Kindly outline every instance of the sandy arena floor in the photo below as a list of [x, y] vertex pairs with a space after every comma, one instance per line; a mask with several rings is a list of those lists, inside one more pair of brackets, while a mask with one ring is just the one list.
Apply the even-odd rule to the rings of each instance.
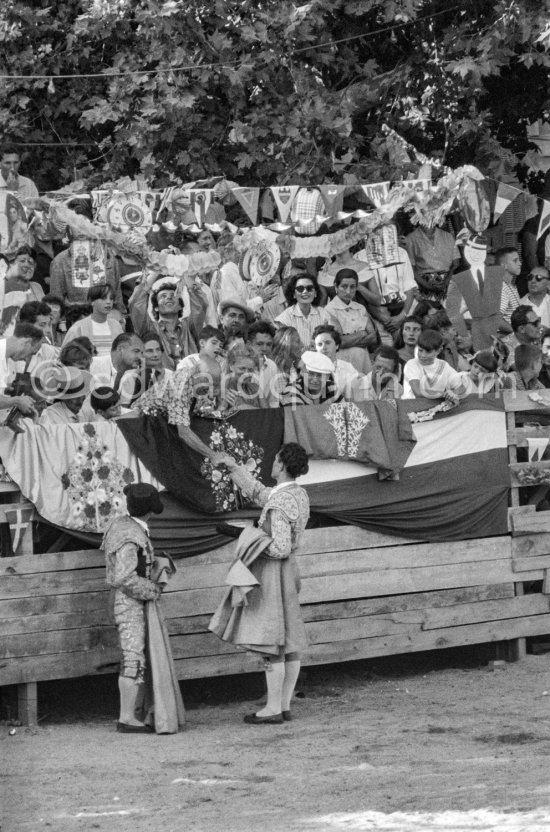
[[299, 685], [303, 695], [293, 706], [293, 721], [280, 726], [245, 726], [241, 716], [256, 709], [261, 699], [262, 677], [207, 681], [183, 686], [189, 707], [186, 731], [176, 736], [130, 736], [115, 734], [117, 702], [116, 676], [40, 685], [41, 714], [39, 728], [18, 728], [13, 736], [7, 723], [0, 724], [3, 822], [2, 832], [105, 830], [109, 832], [244, 832], [387, 830], [394, 832], [445, 830], [550, 831], [550, 654], [529, 657], [495, 672], [486, 668], [492, 653], [480, 650], [393, 658], [310, 670]]

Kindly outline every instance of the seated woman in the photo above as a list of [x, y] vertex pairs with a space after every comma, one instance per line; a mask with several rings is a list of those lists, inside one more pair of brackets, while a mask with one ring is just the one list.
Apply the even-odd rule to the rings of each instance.
[[466, 371], [460, 373], [466, 388], [466, 395], [477, 395], [482, 396], [488, 393], [493, 393], [498, 392], [504, 389], [509, 389], [513, 386], [511, 379], [503, 373], [499, 371], [498, 361], [494, 354], [491, 350], [482, 350], [475, 354], [472, 359], [470, 370]]
[[359, 399], [364, 400], [377, 400], [394, 401], [401, 398], [403, 394], [403, 388], [399, 381], [401, 373], [401, 368], [398, 351], [391, 347], [381, 345], [374, 355], [373, 368], [359, 384], [360, 390]]
[[74, 339], [62, 347], [59, 356], [59, 361], [62, 365], [76, 367], [81, 370], [90, 371], [91, 366], [94, 354], [94, 347], [90, 340], [85, 335]]
[[250, 344], [242, 344], [236, 343], [229, 351], [226, 357], [225, 368], [222, 378], [222, 410], [237, 410], [261, 407], [259, 375], [260, 375], [261, 359], [260, 353]]
[[282, 391], [291, 381], [295, 380], [298, 374], [300, 362], [304, 349], [297, 330], [293, 327], [282, 327], [277, 329], [274, 336], [271, 357], [276, 365], [278, 372], [276, 377], [271, 382], [271, 394], [278, 400]]
[[[292, 275], [284, 289], [288, 307], [275, 320], [275, 326], [285, 326], [294, 327], [297, 331], [304, 349], [309, 349], [314, 329], [321, 324], [331, 322], [327, 310], [319, 306], [321, 295], [317, 280], [305, 272]], [[340, 325], [335, 321], [335, 326], [340, 330]]]
[[92, 307], [91, 314], [81, 319], [72, 325], [65, 336], [64, 344], [68, 343], [76, 337], [85, 336], [91, 340], [95, 347], [99, 356], [110, 354], [112, 343], [118, 335], [123, 332], [121, 325], [110, 314], [114, 307], [114, 290], [107, 284], [92, 286], [88, 291], [87, 298]]
[[290, 407], [339, 401], [343, 398], [337, 391], [334, 379], [334, 364], [328, 357], [318, 352], [308, 351], [303, 353], [297, 377], [286, 386], [280, 397], [280, 404], [284, 407]]
[[344, 398], [350, 400], [355, 398], [355, 391], [361, 375], [350, 362], [342, 360], [339, 356], [341, 337], [340, 333], [332, 325], [324, 324], [315, 329], [313, 335], [315, 350], [329, 357], [334, 366], [334, 379], [337, 391]]
[[358, 284], [358, 275], [355, 270], [348, 268], [342, 268], [337, 271], [334, 281], [336, 296], [327, 304], [326, 309], [330, 316], [330, 323], [340, 328], [342, 332], [341, 357], [348, 361], [361, 373], [367, 373], [371, 368], [371, 361], [368, 350], [374, 350], [379, 342], [379, 335], [374, 323], [364, 306], [355, 300]]

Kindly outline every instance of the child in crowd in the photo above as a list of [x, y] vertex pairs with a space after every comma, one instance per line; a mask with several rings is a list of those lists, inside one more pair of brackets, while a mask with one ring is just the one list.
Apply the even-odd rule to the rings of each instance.
[[506, 389], [511, 387], [510, 379], [504, 373], [499, 370], [499, 362], [492, 350], [483, 350], [478, 352], [473, 356], [469, 371], [460, 373], [466, 388], [467, 395], [475, 395], [482, 396], [488, 393], [497, 393], [501, 390]]
[[468, 372], [469, 368], [469, 363], [465, 357], [460, 353], [457, 341], [457, 334], [454, 326], [452, 322], [444, 311], [438, 311], [430, 317], [427, 328], [432, 329], [440, 333], [443, 339], [443, 346], [439, 357], [444, 360], [454, 369], [458, 372]]
[[412, 398], [417, 397], [438, 399], [443, 398], [453, 403], [457, 403], [466, 390], [459, 374], [445, 361], [437, 357], [443, 345], [443, 339], [439, 332], [429, 329], [422, 332], [418, 339], [416, 358], [407, 361], [404, 371], [404, 393], [403, 398]]
[[224, 354], [225, 337], [223, 332], [215, 327], [207, 325], [199, 332], [199, 353], [194, 353], [187, 356], [180, 360], [177, 366], [177, 370], [190, 369], [196, 366], [203, 360], [208, 362], [215, 361], [221, 364]]
[[515, 380], [516, 390], [529, 390], [544, 389], [544, 384], [540, 381], [538, 377], [542, 369], [542, 351], [540, 347], [530, 344], [521, 344], [515, 349], [514, 358], [515, 371], [512, 376]]
[[105, 386], [101, 386], [94, 389], [90, 394], [90, 405], [95, 415], [95, 421], [108, 421], [116, 418], [121, 415], [120, 396], [116, 391], [109, 387]]

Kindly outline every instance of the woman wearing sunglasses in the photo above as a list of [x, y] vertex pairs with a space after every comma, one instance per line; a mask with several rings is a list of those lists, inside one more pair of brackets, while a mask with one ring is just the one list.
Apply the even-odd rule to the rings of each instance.
[[304, 348], [309, 350], [312, 340], [313, 332], [319, 325], [331, 323], [329, 314], [325, 308], [318, 305], [320, 298], [320, 292], [317, 279], [306, 273], [299, 273], [292, 276], [285, 288], [285, 295], [288, 306], [275, 320], [275, 326], [281, 326], [294, 327], [297, 331]]

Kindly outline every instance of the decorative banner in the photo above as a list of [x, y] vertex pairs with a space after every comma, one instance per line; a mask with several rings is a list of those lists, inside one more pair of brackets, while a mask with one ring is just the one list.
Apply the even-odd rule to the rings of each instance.
[[256, 287], [261, 288], [267, 284], [275, 275], [279, 266], [281, 257], [281, 250], [275, 241], [260, 240], [245, 251], [240, 259], [239, 267], [241, 275], [246, 280], [250, 280]]
[[162, 193], [157, 215], [160, 215], [163, 210], [171, 203], [172, 194], [176, 190], [176, 186], [166, 187]]
[[537, 241], [550, 227], [550, 201], [544, 199], [540, 219], [539, 226], [537, 236]]
[[91, 190], [92, 203], [92, 207], [94, 219], [98, 222], [105, 223], [107, 222], [107, 210], [112, 194], [112, 190]]
[[106, 219], [108, 224], [113, 230], [127, 233], [132, 230], [138, 230], [144, 235], [151, 229], [153, 222], [152, 211], [154, 207], [155, 199], [153, 194], [142, 195], [135, 193], [131, 195], [118, 196], [110, 202], [106, 212]]
[[387, 200], [390, 188], [390, 181], [385, 181], [361, 186], [363, 191], [369, 200], [373, 203], [376, 208], [379, 208], [383, 202]]
[[281, 223], [285, 224], [288, 220], [289, 215], [295, 198], [300, 186], [292, 186], [272, 187], [270, 189], [273, 195], [280, 217]]
[[493, 214], [493, 219], [495, 223], [522, 190], [504, 183], [499, 182], [497, 191], [495, 204]]
[[94, 257], [96, 250], [94, 241], [83, 239], [85, 240], [73, 240], [70, 245], [72, 272], [72, 282], [75, 287], [88, 289], [93, 286], [105, 283], [105, 270], [103, 257]]
[[336, 213], [342, 211], [345, 187], [344, 185], [326, 184], [318, 186], [322, 196], [327, 212], [330, 217], [334, 217]]
[[366, 261], [370, 269], [375, 269], [398, 263], [400, 259], [398, 243], [397, 229], [394, 224], [389, 224], [380, 227], [373, 232], [365, 237], [365, 251], [367, 259]]
[[528, 438], [528, 461], [531, 462], [541, 461], [544, 453], [549, 444], [550, 439], [546, 438]]
[[0, 252], [5, 253], [14, 253], [20, 247], [29, 243], [28, 229], [25, 211], [18, 199], [11, 193], [1, 190], [0, 193]]
[[253, 187], [240, 187], [236, 188], [233, 188], [232, 193], [237, 199], [242, 208], [243, 208], [254, 226], [257, 224], [260, 189]]
[[458, 197], [459, 204], [467, 225], [470, 229], [478, 234], [483, 233], [488, 227], [490, 220], [490, 205], [481, 180], [472, 178], [468, 173], [464, 178], [459, 188]]
[[431, 179], [413, 179], [407, 180], [400, 181], [396, 183], [396, 187], [406, 187], [412, 190], [420, 192], [426, 191], [430, 190], [432, 184]]
[[195, 215], [198, 226], [202, 227], [204, 224], [207, 212], [211, 202], [212, 196], [212, 191], [209, 189], [195, 189], [189, 191], [191, 202], [191, 208]]

